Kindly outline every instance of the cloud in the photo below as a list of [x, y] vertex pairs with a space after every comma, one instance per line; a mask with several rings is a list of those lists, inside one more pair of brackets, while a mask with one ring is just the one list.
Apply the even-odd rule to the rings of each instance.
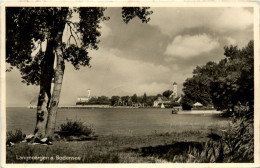
[[177, 57], [188, 58], [192, 57], [197, 56], [203, 53], [209, 52], [214, 49], [218, 47], [219, 47], [219, 42], [214, 39], [213, 39], [205, 34], [200, 34], [202, 35], [197, 35], [193, 36], [187, 35], [182, 36], [180, 35], [174, 38], [174, 39], [167, 47], [165, 53], [167, 55], [173, 56]]
[[154, 12], [149, 23], [150, 24], [159, 27], [162, 33], [173, 36], [186, 29], [205, 27], [215, 32], [221, 32], [221, 33], [230, 31], [234, 31], [239, 30], [239, 31], [244, 30], [253, 25], [253, 14], [248, 10], [244, 8], [235, 7], [231, 8], [201, 8], [179, 8], [151, 8]]
[[108, 37], [111, 33], [111, 28], [108, 26], [106, 26], [108, 25], [103, 22], [100, 24], [101, 28], [99, 31], [101, 31], [101, 38], [103, 38]]
[[244, 30], [253, 25], [253, 14], [247, 10], [242, 8], [237, 8], [233, 7], [235, 8], [228, 8], [224, 10], [223, 11], [220, 15], [213, 20], [212, 21], [210, 24], [215, 27], [218, 31], [237, 30]]
[[[101, 34], [99, 46], [99, 51], [92, 50], [88, 52], [92, 58], [91, 62], [92, 68], [83, 67], [77, 72], [71, 64], [66, 62], [65, 72], [61, 94], [60, 105], [75, 105], [78, 96], [82, 96], [87, 94], [87, 89], [91, 89], [92, 95], [97, 96], [104, 95], [108, 96], [117, 95], [121, 96], [137, 94], [142, 96], [145, 92], [149, 95], [154, 95], [168, 89], [172, 89], [172, 82], [176, 81], [181, 93], [182, 84], [186, 78], [192, 76], [192, 70], [198, 65], [202, 65], [209, 61], [218, 61], [223, 58], [223, 47], [227, 45], [234, 44], [240, 47], [246, 45], [248, 41], [253, 39], [253, 19], [252, 8], [174, 8], [151, 8], [154, 12], [151, 16], [151, 21], [147, 24], [142, 24], [139, 19], [134, 19], [128, 24], [123, 23], [121, 15], [121, 8], [108, 8], [106, 15], [112, 18], [108, 21], [101, 23]], [[7, 106], [17, 105], [16, 106], [28, 105], [35, 95], [38, 95], [39, 88], [35, 86], [28, 86], [22, 84], [19, 71], [14, 71], [7, 74]], [[64, 41], [68, 40], [68, 34], [64, 33]], [[33, 92], [33, 95], [26, 95], [27, 92]]]
[[[178, 75], [175, 71], [170, 68], [160, 65], [159, 66], [148, 62], [144, 62], [139, 60], [130, 60], [126, 58], [122, 57], [123, 52], [117, 49], [107, 49], [101, 48], [97, 51], [91, 51], [92, 59], [91, 68], [83, 67], [79, 71], [75, 71], [71, 65], [67, 64], [64, 77], [60, 101], [61, 105], [67, 104], [73, 104], [76, 100], [78, 96], [82, 96], [87, 94], [87, 89], [91, 89], [92, 96], [98, 96], [102, 95], [111, 96], [116, 95], [121, 96], [128, 95], [132, 95], [135, 93], [140, 96], [145, 92], [149, 95], [155, 95], [164, 91], [172, 88], [172, 79]], [[182, 83], [182, 81], [178, 81], [176, 82]]]
[[235, 39], [231, 37], [225, 37], [224, 39], [227, 41], [228, 45], [236, 45], [237, 43]]
[[37, 103], [36, 98], [37, 100], [39, 92], [39, 88], [38, 86], [30, 85], [29, 86], [24, 83], [20, 82], [22, 81], [20, 73], [15, 67], [11, 72], [7, 72], [6, 75], [6, 105], [7, 107], [14, 106], [22, 107], [30, 105], [31, 102], [34, 105], [38, 104]]

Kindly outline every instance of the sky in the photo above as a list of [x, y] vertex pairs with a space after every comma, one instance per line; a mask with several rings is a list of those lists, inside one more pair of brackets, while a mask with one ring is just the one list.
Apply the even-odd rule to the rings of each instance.
[[[110, 21], [105, 21], [101, 23], [101, 36], [98, 50], [93, 50], [89, 51], [91, 58], [91, 67], [81, 67], [80, 70], [75, 70], [73, 66], [66, 62], [66, 67], [63, 82], [60, 100], [60, 105], [75, 105], [78, 96], [87, 96], [87, 90], [90, 89], [92, 96], [99, 96], [104, 95], [110, 97], [114, 95], [123, 96], [136, 94], [141, 97], [145, 92], [148, 95], [156, 95], [164, 91], [173, 89], [173, 82], [178, 83], [178, 95], [182, 94], [182, 86], [186, 79], [192, 76], [192, 71], [198, 66], [204, 65], [209, 61], [213, 61], [217, 62], [224, 58], [224, 46], [232, 45], [236, 45], [240, 48], [245, 46], [251, 40], [253, 40], [253, 12], [252, 8], [244, 8], [236, 7], [232, 8], [222, 7], [215, 8], [211, 7], [203, 8], [174, 7], [168, 8], [150, 8], [154, 13], [150, 16], [151, 20], [147, 24], [143, 23], [137, 18], [134, 19], [127, 24], [124, 23], [121, 16], [121, 8], [107, 8], [105, 15], [110, 17]], [[39, 92], [39, 87], [21, 83], [21, 77], [19, 71], [16, 69], [6, 73], [6, 106], [28, 106], [32, 100], [36, 100]]]

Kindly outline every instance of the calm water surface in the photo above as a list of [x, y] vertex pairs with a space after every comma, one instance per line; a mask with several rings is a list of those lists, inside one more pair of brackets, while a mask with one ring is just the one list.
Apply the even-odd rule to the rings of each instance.
[[[93, 125], [97, 134], [120, 134], [127, 135], [131, 133], [135, 135], [146, 134], [150, 134], [154, 132], [170, 132], [172, 131], [196, 129], [202, 128], [215, 127], [227, 125], [228, 120], [220, 117], [216, 114], [209, 114], [205, 115], [201, 114], [179, 114], [175, 115], [171, 114], [171, 109], [144, 108], [136, 109], [116, 109], [110, 108], [112, 109], [59, 109], [58, 112], [56, 128], [57, 130], [61, 123], [65, 123], [67, 119], [78, 120], [88, 123]], [[34, 128], [36, 123], [36, 109], [18, 108], [7, 108], [6, 115], [7, 131], [11, 130], [20, 129], [26, 134], [33, 133]]]

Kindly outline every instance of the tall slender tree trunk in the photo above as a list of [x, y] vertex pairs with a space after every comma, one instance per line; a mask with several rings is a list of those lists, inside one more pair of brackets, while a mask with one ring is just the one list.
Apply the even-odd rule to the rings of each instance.
[[59, 31], [55, 40], [57, 43], [57, 44], [54, 50], [56, 58], [56, 67], [54, 77], [54, 86], [51, 100], [50, 107], [48, 113], [48, 115], [46, 127], [46, 135], [44, 136], [48, 137], [53, 135], [55, 128], [57, 113], [60, 96], [62, 85], [63, 78], [65, 67], [64, 58], [63, 60], [62, 42], [62, 38], [63, 28]]
[[45, 136], [45, 129], [47, 118], [48, 109], [47, 108], [47, 103], [48, 99], [43, 85], [40, 86], [40, 91], [38, 99], [37, 107], [36, 122], [36, 126], [34, 132], [34, 138], [39, 137], [41, 138]]
[[48, 41], [47, 47], [43, 59], [41, 63], [40, 85], [40, 89], [37, 106], [36, 125], [34, 132], [35, 136], [33, 137], [37, 138], [41, 138], [45, 136], [45, 135], [46, 129], [45, 131], [47, 120], [47, 116], [49, 107], [49, 103], [51, 98], [51, 84], [53, 76], [53, 68], [54, 60], [53, 47], [53, 43], [52, 41]]

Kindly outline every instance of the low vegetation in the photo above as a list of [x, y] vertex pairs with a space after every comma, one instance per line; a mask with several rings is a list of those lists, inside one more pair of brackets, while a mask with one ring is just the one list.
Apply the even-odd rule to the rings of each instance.
[[173, 162], [181, 162], [188, 163], [186, 162], [209, 163], [218, 163], [247, 162], [254, 162], [254, 131], [253, 112], [250, 112], [245, 106], [241, 106], [236, 108], [236, 112], [233, 114], [232, 125], [225, 131], [220, 135], [214, 134], [210, 134], [210, 138], [207, 142], [203, 144], [202, 148], [190, 148], [185, 156], [178, 156], [174, 158]]
[[7, 132], [6, 137], [6, 144], [15, 143], [19, 142], [23, 140], [24, 140], [25, 136], [25, 134], [23, 134], [21, 130], [15, 130], [15, 132], [9, 131]]
[[[83, 123], [85, 122], [77, 121], [67, 120], [67, 122], [63, 124], [60, 125], [60, 129], [57, 133], [61, 138], [65, 138], [67, 140], [85, 140], [90, 138], [88, 137], [92, 137], [96, 134], [95, 133], [93, 126], [89, 124]], [[57, 138], [56, 134], [54, 137], [56, 136]]]

